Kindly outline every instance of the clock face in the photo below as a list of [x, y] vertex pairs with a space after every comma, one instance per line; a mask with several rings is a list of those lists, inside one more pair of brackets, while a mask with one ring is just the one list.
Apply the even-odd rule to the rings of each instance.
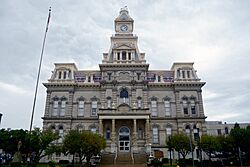
[[122, 24], [120, 28], [121, 30], [122, 31], [127, 31], [128, 30], [128, 26], [124, 24], [123, 25]]

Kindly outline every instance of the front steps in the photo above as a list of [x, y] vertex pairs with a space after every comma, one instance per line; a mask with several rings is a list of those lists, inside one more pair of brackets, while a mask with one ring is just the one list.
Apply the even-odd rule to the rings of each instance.
[[116, 164], [120, 165], [124, 164], [129, 165], [133, 164], [133, 160], [130, 153], [118, 153], [117, 156], [116, 160]]

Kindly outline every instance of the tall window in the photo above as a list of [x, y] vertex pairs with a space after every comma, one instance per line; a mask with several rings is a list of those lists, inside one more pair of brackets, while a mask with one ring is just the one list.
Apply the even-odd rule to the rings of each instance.
[[66, 101], [64, 98], [61, 102], [60, 115], [60, 116], [64, 116], [65, 115], [66, 107]]
[[120, 53], [118, 51], [117, 56], [117, 60], [120, 60]]
[[53, 101], [53, 111], [52, 115], [55, 116], [59, 115], [58, 114], [58, 100], [57, 99]]
[[171, 136], [172, 134], [172, 128], [168, 126], [166, 129], [166, 132], [167, 136]]
[[196, 108], [194, 100], [192, 100], [191, 103], [191, 112], [192, 114], [196, 114]]
[[143, 130], [144, 129], [140, 128], [138, 130], [138, 139], [143, 139]]
[[166, 100], [164, 101], [165, 113], [166, 116], [171, 116], [170, 100], [169, 102], [169, 100]]
[[64, 138], [64, 131], [62, 126], [60, 126], [59, 129], [59, 136], [60, 138], [58, 140], [59, 143], [63, 143], [62, 142]]
[[185, 71], [182, 71], [182, 78], [186, 78], [185, 75]]
[[109, 96], [107, 99], [107, 108], [111, 108], [111, 98]]
[[152, 100], [151, 103], [151, 112], [152, 116], [157, 116], [157, 101], [156, 100]]
[[131, 60], [131, 53], [129, 51], [128, 55], [128, 59]]
[[122, 60], [126, 60], [126, 52], [124, 50], [122, 53]]
[[92, 115], [92, 116], [96, 116], [97, 114], [97, 101], [92, 101], [92, 113], [91, 111]]
[[58, 78], [61, 79], [62, 73], [60, 70], [59, 73]]
[[190, 78], [190, 71], [188, 69], [187, 74], [187, 78]]
[[63, 79], [66, 79], [67, 73], [65, 70], [63, 74]]
[[79, 100], [78, 105], [78, 116], [84, 116], [84, 100], [82, 99], [83, 100]]
[[121, 99], [123, 103], [128, 103], [128, 91], [126, 89], [122, 89], [120, 93], [120, 99]]
[[91, 78], [92, 77], [88, 76], [88, 82], [91, 82]]
[[110, 134], [111, 132], [109, 126], [106, 130], [106, 139], [109, 140], [110, 138]]
[[183, 109], [184, 115], [188, 115], [188, 105], [186, 100], [183, 100]]
[[158, 127], [153, 127], [153, 143], [159, 143], [159, 138], [158, 131]]
[[137, 106], [138, 108], [142, 108], [142, 100], [143, 99], [139, 98], [137, 100]]

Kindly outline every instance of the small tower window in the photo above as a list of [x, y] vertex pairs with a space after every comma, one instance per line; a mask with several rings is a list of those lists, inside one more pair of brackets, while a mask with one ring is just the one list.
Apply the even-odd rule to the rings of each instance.
[[186, 78], [185, 75], [185, 71], [182, 71], [182, 78]]
[[91, 82], [91, 78], [92, 77], [88, 76], [88, 82]]
[[66, 79], [67, 73], [65, 70], [63, 74], [63, 79]]
[[126, 60], [126, 52], [124, 50], [122, 53], [122, 60]]
[[137, 80], [140, 80], [141, 73], [137, 73]]
[[190, 71], [187, 71], [187, 78], [190, 78]]
[[62, 73], [63, 72], [59, 71], [58, 79], [61, 79]]
[[129, 51], [128, 55], [128, 59], [131, 60], [131, 53]]
[[118, 51], [117, 56], [117, 60], [120, 60], [120, 53]]

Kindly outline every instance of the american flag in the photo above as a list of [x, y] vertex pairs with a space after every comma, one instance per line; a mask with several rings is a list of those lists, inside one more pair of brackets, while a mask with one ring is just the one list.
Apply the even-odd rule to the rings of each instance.
[[156, 74], [154, 73], [147, 73], [147, 81], [150, 82], [154, 82], [156, 78]]
[[173, 82], [174, 76], [174, 71], [166, 71], [163, 76], [164, 83], [165, 82]]
[[51, 6], [49, 9], [49, 13], [46, 27], [46, 33], [48, 30], [49, 25], [51, 14]]

